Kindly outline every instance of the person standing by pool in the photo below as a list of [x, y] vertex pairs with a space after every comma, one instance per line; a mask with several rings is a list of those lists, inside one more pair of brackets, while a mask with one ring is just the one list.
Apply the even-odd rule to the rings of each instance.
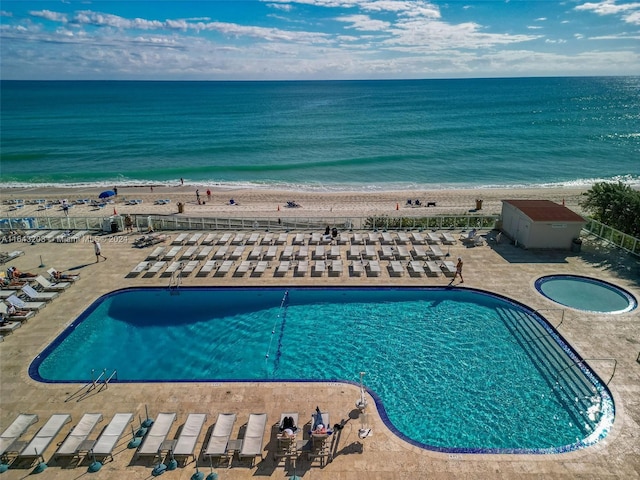
[[456, 265], [456, 271], [453, 278], [451, 280], [449, 284], [450, 285], [453, 283], [455, 279], [459, 276], [461, 280], [460, 283], [464, 283], [464, 281], [462, 273], [463, 266], [463, 262], [461, 257], [458, 257], [458, 261]]
[[101, 247], [100, 243], [96, 240], [93, 240], [94, 247], [94, 251], [96, 256], [96, 262], [97, 264], [102, 256], [106, 262], [107, 258], [101, 253]]

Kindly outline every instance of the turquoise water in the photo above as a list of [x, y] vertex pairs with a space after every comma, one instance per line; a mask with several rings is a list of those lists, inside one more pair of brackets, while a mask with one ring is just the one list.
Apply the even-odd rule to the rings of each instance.
[[616, 286], [603, 281], [583, 277], [567, 275], [555, 275], [557, 276], [542, 277], [536, 281], [536, 288], [546, 297], [560, 304], [580, 310], [604, 313], [622, 313], [632, 310], [637, 306], [637, 302], [633, 296]]
[[0, 160], [2, 164], [2, 185], [61, 184], [177, 184], [181, 176], [187, 183], [320, 190], [386, 190], [400, 188], [462, 188], [503, 186], [586, 185], [596, 180], [622, 179], [640, 185], [640, 77], [597, 77], [591, 78], [536, 78], [376, 81], [245, 82], [59, 82], [3, 81], [0, 109]]
[[[601, 434], [603, 421], [589, 417], [587, 410], [601, 403], [593, 383], [588, 390], [586, 403], [563, 390], [556, 370], [546, 376], [536, 352], [528, 350], [532, 342], [518, 340], [516, 334], [523, 322], [535, 321], [520, 308], [499, 298], [472, 291], [456, 289], [288, 289], [279, 288], [257, 289], [211, 289], [193, 288], [172, 297], [166, 289], [139, 289], [116, 292], [96, 302], [35, 360], [30, 370], [31, 375], [45, 381], [90, 381], [91, 371], [116, 370], [118, 381], [185, 381], [262, 380], [358, 381], [360, 371], [366, 371], [366, 386], [376, 397], [379, 408], [393, 429], [410, 441], [430, 448], [507, 450], [561, 448]], [[572, 362], [562, 351], [568, 366]]]

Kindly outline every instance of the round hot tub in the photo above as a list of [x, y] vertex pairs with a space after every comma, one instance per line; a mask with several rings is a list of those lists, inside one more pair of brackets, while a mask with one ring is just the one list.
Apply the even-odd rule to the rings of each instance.
[[542, 295], [555, 302], [565, 306], [584, 311], [612, 314], [618, 314], [628, 312], [636, 308], [637, 304], [636, 298], [624, 289], [605, 281], [576, 275], [551, 275], [538, 278], [535, 283], [535, 287]]

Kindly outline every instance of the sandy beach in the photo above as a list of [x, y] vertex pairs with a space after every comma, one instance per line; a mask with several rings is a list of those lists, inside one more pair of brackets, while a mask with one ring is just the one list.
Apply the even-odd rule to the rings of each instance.
[[[118, 186], [118, 196], [112, 198], [107, 210], [84, 205], [75, 205], [69, 209], [69, 216], [93, 216], [112, 213], [114, 207], [118, 214], [170, 215], [178, 213], [178, 203], [184, 204], [184, 216], [263, 217], [294, 217], [335, 216], [346, 217], [379, 215], [398, 216], [432, 216], [446, 214], [464, 215], [476, 211], [476, 200], [482, 200], [482, 209], [476, 213], [491, 214], [500, 214], [503, 199], [544, 199], [564, 204], [578, 213], [582, 213], [579, 203], [582, 194], [587, 188], [535, 188], [455, 189], [369, 192], [358, 191], [348, 192], [317, 192], [246, 188], [233, 188], [184, 185], [175, 187], [159, 186], [154, 187], [144, 186]], [[2, 189], [3, 214], [13, 216], [28, 213], [40, 216], [56, 216], [65, 214], [58, 204], [63, 199], [73, 204], [77, 199], [98, 200], [98, 195], [104, 190], [110, 189], [114, 186], [105, 184], [104, 188], [89, 187], [69, 188], [43, 187]], [[45, 209], [34, 202], [38, 200], [58, 203], [51, 208]], [[26, 204], [18, 210], [14, 210], [9, 202], [22, 199]], [[408, 199], [421, 201], [422, 207], [411, 207], [406, 204]], [[295, 201], [301, 208], [290, 208], [286, 206], [288, 201]], [[201, 204], [197, 203], [195, 190], [199, 190]], [[157, 200], [171, 200], [163, 205], [156, 204]], [[209, 187], [212, 192], [209, 198], [206, 193]], [[434, 201], [436, 206], [425, 206]], [[132, 200], [142, 201], [131, 205]]]

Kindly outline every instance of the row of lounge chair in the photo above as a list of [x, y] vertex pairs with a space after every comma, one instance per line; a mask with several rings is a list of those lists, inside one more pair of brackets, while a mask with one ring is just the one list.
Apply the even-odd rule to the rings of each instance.
[[[148, 429], [139, 429], [137, 435], [144, 435], [134, 455], [134, 459], [149, 458], [153, 461], [162, 460], [166, 454], [183, 459], [185, 463], [190, 459], [196, 460], [196, 446], [207, 419], [207, 413], [193, 413], [189, 414], [177, 437], [167, 439], [177, 416], [174, 412], [165, 412], [159, 414]], [[94, 441], [89, 438], [103, 418], [101, 413], [86, 413], [65, 437], [53, 454], [52, 459], [63, 457], [80, 459], [88, 454], [95, 461], [104, 461], [113, 458], [114, 450], [133, 418], [133, 413], [116, 413]], [[231, 461], [231, 457], [235, 454], [241, 459], [249, 459], [252, 467], [257, 457], [263, 458], [264, 435], [266, 430], [267, 418], [266, 413], [251, 413], [244, 427], [242, 438], [231, 440], [231, 436], [237, 417], [236, 413], [219, 413], [211, 434], [202, 451], [203, 458]], [[69, 414], [53, 414], [28, 442], [19, 440], [31, 426], [39, 421], [38, 416], [33, 414], [19, 414], [15, 419], [0, 435], [0, 458], [5, 465], [15, 461], [45, 462], [46, 451], [65, 426], [73, 420]]]

